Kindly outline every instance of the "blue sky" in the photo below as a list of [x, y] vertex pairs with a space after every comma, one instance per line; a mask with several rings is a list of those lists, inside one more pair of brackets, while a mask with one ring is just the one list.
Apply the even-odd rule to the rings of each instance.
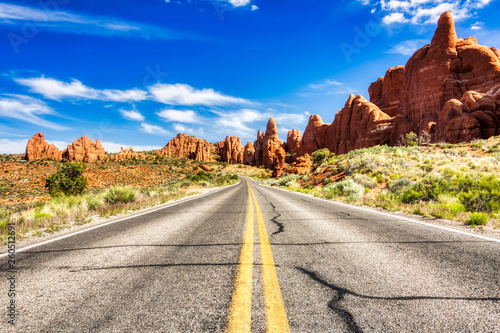
[[333, 121], [335, 114], [345, 103], [350, 93], [361, 94], [368, 99], [367, 87], [392, 66], [404, 65], [415, 50], [430, 42], [440, 14], [448, 9], [453, 11], [459, 37], [476, 36], [481, 45], [500, 47], [499, 0], [470, 0], [462, 1], [428, 0], [373, 1], [369, 0], [336, 1], [326, 0], [143, 0], [139, 1], [95, 0], [38, 0], [30, 1], [0, 2], [0, 153], [19, 153], [24, 151], [27, 140], [38, 131], [44, 132], [47, 141], [61, 148], [83, 135], [101, 139], [107, 151], [116, 152], [122, 146], [133, 146], [137, 151], [162, 147], [179, 132], [201, 137], [212, 142], [223, 140], [227, 134], [240, 136], [243, 143], [255, 140], [257, 129], [264, 130], [269, 117], [276, 118], [281, 139], [285, 141], [287, 131], [295, 127], [303, 132], [310, 114], [319, 114], [325, 122]]

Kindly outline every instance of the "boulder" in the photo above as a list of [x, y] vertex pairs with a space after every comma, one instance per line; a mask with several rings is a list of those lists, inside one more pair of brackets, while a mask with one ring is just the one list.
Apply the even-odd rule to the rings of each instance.
[[39, 132], [34, 135], [28, 142], [26, 148], [26, 152], [24, 158], [25, 160], [30, 161], [47, 158], [59, 161], [62, 159], [62, 152], [53, 144], [46, 143], [43, 133]]

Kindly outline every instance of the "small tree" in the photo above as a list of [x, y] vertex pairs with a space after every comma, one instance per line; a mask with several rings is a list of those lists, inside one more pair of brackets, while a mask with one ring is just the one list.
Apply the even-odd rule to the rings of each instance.
[[45, 186], [48, 190], [51, 196], [57, 196], [62, 194], [69, 195], [78, 195], [84, 193], [86, 190], [88, 183], [87, 179], [83, 175], [83, 171], [87, 166], [82, 162], [70, 163], [72, 162], [66, 162], [59, 167], [58, 171], [48, 177], [46, 180]]
[[316, 151], [312, 153], [313, 162], [318, 166], [327, 161], [327, 160], [330, 156], [330, 152], [328, 148], [324, 148], [322, 149], [316, 150]]

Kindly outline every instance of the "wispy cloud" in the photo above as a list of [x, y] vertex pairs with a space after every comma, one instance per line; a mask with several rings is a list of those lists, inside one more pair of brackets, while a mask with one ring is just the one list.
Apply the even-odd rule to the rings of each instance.
[[74, 79], [69, 82], [65, 82], [51, 78], [47, 78], [42, 76], [35, 78], [14, 78], [14, 81], [19, 84], [30, 88], [31, 92], [37, 93], [42, 95], [46, 98], [55, 100], [70, 99], [96, 100], [103, 101], [126, 102], [142, 101], [146, 99], [148, 94], [147, 92], [139, 89], [122, 90], [112, 89], [105, 89], [101, 90], [89, 87], [83, 84], [78, 80]]
[[312, 83], [298, 92], [298, 96], [303, 97], [311, 97], [333, 95], [341, 95], [353, 93], [357, 93], [357, 91], [346, 84], [333, 79], [327, 79], [316, 83]]
[[477, 10], [481, 9], [487, 6], [493, 0], [463, 0], [459, 1], [439, 0], [387, 0], [383, 1], [373, 0], [357, 0], [364, 5], [372, 6], [372, 12], [379, 12], [383, 17], [382, 22], [387, 25], [406, 23], [410, 23], [415, 25], [424, 24], [435, 24], [442, 13], [446, 11], [453, 11], [454, 19], [458, 21], [474, 16]]
[[149, 90], [153, 97], [153, 99], [159, 102], [170, 105], [182, 105], [191, 106], [195, 105], [206, 106], [245, 105], [250, 105], [255, 103], [242, 98], [225, 95], [210, 88], [202, 89], [197, 89], [185, 84], [163, 84], [159, 83], [149, 88]]
[[393, 46], [390, 50], [386, 51], [386, 53], [393, 54], [400, 54], [406, 56], [410, 56], [414, 54], [414, 52], [428, 43], [428, 41], [421, 39], [417, 39], [415, 40], [407, 40]]
[[31, 97], [20, 95], [6, 95], [4, 96], [0, 96], [0, 116], [13, 119], [19, 120], [55, 130], [64, 130], [68, 128], [54, 123], [39, 117], [45, 115], [57, 115], [57, 113], [43, 101]]
[[146, 123], [142, 123], [140, 128], [141, 128], [142, 131], [148, 133], [148, 134], [166, 136], [166, 135], [170, 135], [172, 134], [159, 126], [153, 125]]
[[137, 121], [144, 121], [145, 119], [145, 118], [141, 113], [136, 110], [131, 110], [127, 111], [127, 110], [120, 109], [119, 112], [122, 116], [124, 118], [128, 120]]
[[181, 110], [168, 109], [160, 111], [156, 114], [167, 121], [173, 122], [188, 123], [194, 124], [202, 122], [200, 118], [195, 111], [191, 110]]
[[187, 39], [198, 38], [194, 36], [160, 27], [137, 22], [132, 22], [116, 18], [104, 17], [93, 17], [65, 11], [57, 10], [49, 10], [33, 7], [16, 5], [12, 4], [0, 3], [0, 25], [7, 25], [11, 26], [20, 25], [30, 22], [41, 27], [44, 29], [61, 33], [83, 34], [87, 35], [112, 36], [119, 36], [151, 40], [152, 39], [166, 40], [177, 39]]

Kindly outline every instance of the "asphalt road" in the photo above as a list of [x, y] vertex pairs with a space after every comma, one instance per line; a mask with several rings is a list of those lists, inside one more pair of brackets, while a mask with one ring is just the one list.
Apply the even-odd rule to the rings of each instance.
[[[6, 255], [0, 258], [2, 278], [0, 332], [217, 332], [247, 330], [262, 332], [269, 331], [316, 332], [500, 332], [500, 242], [441, 229], [381, 214], [263, 186], [247, 179], [236, 185], [211, 194], [25, 250], [16, 249], [15, 273], [9, 273]], [[15, 328], [7, 322], [10, 283], [7, 278], [15, 274]]]

